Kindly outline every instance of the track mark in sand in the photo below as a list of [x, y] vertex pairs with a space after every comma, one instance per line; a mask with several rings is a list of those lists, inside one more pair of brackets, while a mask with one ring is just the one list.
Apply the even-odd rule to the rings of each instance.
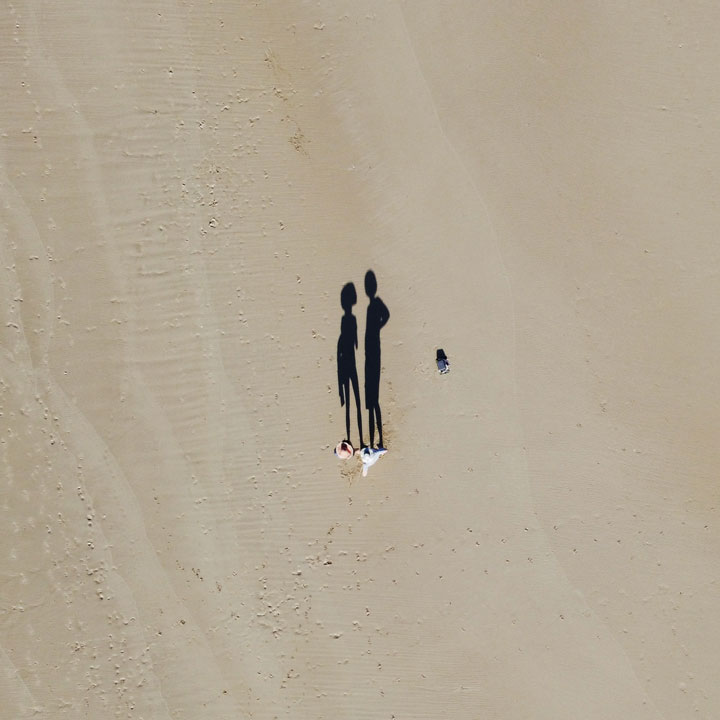
[[[4, 210], [23, 238], [16, 242], [8, 228], [7, 236], [0, 249], [0, 257], [12, 280], [4, 286], [11, 295], [9, 306], [11, 310], [1, 329], [13, 328], [20, 333], [25, 353], [28, 359], [27, 367], [34, 369], [47, 363], [49, 344], [52, 337], [52, 318], [57, 316], [55, 290], [49, 265], [52, 259], [43, 241], [37, 224], [24, 199], [5, 172], [0, 173], [0, 187], [6, 200]], [[21, 256], [21, 252], [34, 254]], [[34, 343], [39, 345], [35, 353]], [[4, 254], [7, 247], [8, 257]]]
[[[296, 93], [290, 72], [281, 64], [277, 55], [272, 48], [268, 47], [265, 54], [265, 61], [277, 82], [273, 87], [273, 93], [291, 110], [293, 105], [292, 98]], [[287, 121], [296, 127], [295, 132], [288, 138], [288, 142], [292, 145], [297, 152], [309, 158], [307, 147], [309, 142], [300, 126], [291, 114], [286, 114], [279, 122]]]
[[306, 141], [307, 143], [304, 133], [298, 128], [296, 132], [289, 138], [289, 142], [294, 146], [295, 150], [306, 156], [309, 155], [305, 147]]
[[341, 476], [348, 484], [349, 487], [361, 476], [361, 467], [353, 463], [343, 462], [340, 468], [340, 472]]

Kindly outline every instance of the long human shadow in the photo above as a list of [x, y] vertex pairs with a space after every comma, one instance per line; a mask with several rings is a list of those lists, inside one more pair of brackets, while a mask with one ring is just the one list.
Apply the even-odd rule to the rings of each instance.
[[365, 289], [369, 299], [366, 321], [365, 342], [365, 404], [369, 414], [370, 447], [374, 447], [375, 428], [377, 424], [379, 439], [379, 447], [383, 447], [382, 420], [379, 398], [379, 393], [381, 366], [381, 354], [380, 331], [388, 322], [390, 315], [388, 309], [383, 302], [377, 295], [377, 280], [373, 270], [368, 270], [365, 276]]
[[350, 432], [350, 385], [352, 385], [357, 414], [357, 421], [361, 448], [363, 446], [362, 423], [362, 413], [360, 403], [359, 383], [355, 357], [355, 351], [358, 346], [357, 322], [355, 317], [352, 313], [352, 308], [357, 302], [357, 295], [354, 284], [350, 282], [341, 289], [341, 305], [344, 311], [341, 321], [341, 328], [337, 348], [337, 364], [339, 393], [341, 406], [345, 406], [346, 414], [346, 440], [351, 443]]

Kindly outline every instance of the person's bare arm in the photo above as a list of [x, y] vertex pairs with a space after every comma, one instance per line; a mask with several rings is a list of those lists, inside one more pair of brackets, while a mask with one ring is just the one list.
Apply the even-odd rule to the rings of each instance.
[[379, 297], [378, 301], [380, 305], [379, 321], [379, 328], [381, 329], [388, 321], [390, 316], [389, 311], [387, 307]]

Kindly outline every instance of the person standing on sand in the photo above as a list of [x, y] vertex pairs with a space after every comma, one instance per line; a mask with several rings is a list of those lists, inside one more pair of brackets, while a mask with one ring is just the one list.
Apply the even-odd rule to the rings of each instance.
[[362, 476], [366, 478], [369, 468], [377, 462], [387, 451], [386, 449], [382, 448], [374, 449], [366, 447], [361, 450], [356, 450], [355, 453], [362, 461]]
[[357, 303], [357, 296], [354, 284], [350, 282], [343, 287], [341, 293], [341, 305], [344, 311], [341, 321], [341, 329], [337, 347], [337, 361], [338, 383], [341, 406], [345, 405], [346, 411], [346, 440], [350, 443], [350, 402], [349, 391], [351, 382], [356, 406], [358, 427], [360, 438], [360, 446], [363, 447], [362, 426], [362, 416], [360, 402], [359, 384], [355, 356], [355, 350], [358, 346], [357, 325], [356, 319], [352, 312], [353, 305]]
[[369, 412], [370, 446], [374, 446], [375, 423], [377, 422], [379, 437], [379, 446], [383, 448], [381, 412], [379, 402], [379, 391], [381, 364], [380, 331], [389, 320], [389, 310], [377, 295], [377, 281], [373, 270], [368, 270], [365, 277], [365, 289], [369, 299], [367, 312], [365, 338], [365, 404]]

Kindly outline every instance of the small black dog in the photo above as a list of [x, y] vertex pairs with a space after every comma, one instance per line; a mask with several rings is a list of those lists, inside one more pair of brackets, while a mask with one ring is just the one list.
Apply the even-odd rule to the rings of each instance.
[[438, 349], [436, 355], [436, 361], [438, 369], [441, 374], [445, 374], [449, 372], [450, 368], [450, 364], [448, 359], [443, 349]]

